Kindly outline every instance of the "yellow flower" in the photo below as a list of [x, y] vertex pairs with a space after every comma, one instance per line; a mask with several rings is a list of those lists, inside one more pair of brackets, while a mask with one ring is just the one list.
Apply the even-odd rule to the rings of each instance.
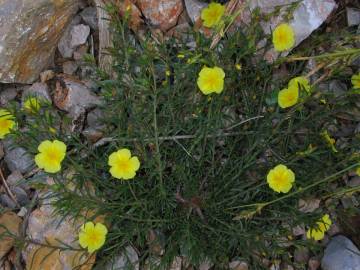
[[82, 226], [80, 231], [79, 234], [79, 243], [82, 248], [87, 248], [89, 253], [91, 253], [99, 249], [104, 245], [108, 231], [105, 225], [104, 225], [100, 223], [96, 223], [96, 225], [92, 222], [87, 222]]
[[242, 69], [242, 65], [240, 64], [235, 64], [235, 68], [240, 71]]
[[185, 57], [185, 55], [183, 54], [179, 54], [176, 56], [180, 59], [186, 58]]
[[224, 87], [224, 82], [225, 74], [222, 68], [216, 66], [212, 68], [207, 67], [203, 67], [199, 74], [197, 82], [197, 84], [203, 94], [207, 95], [212, 93], [214, 92], [218, 94], [222, 92]]
[[273, 36], [272, 40], [276, 51], [280, 52], [285, 51], [290, 49], [294, 46], [295, 42], [295, 34], [293, 28], [288, 24], [285, 23], [278, 25], [273, 32]]
[[316, 241], [322, 240], [324, 238], [325, 234], [326, 233], [318, 228], [310, 228], [307, 232], [306, 237], [307, 235], [307, 239], [314, 239]]
[[203, 25], [206, 27], [210, 28], [214, 27], [220, 23], [222, 17], [223, 17], [225, 10], [225, 6], [222, 5], [218, 3], [210, 3], [206, 8], [202, 9], [201, 14], [201, 18], [203, 21]]
[[351, 79], [351, 81], [353, 85], [354, 88], [356, 89], [360, 89], [360, 73], [353, 75]]
[[358, 168], [357, 166], [356, 173], [359, 177], [360, 175], [360, 165]]
[[36, 113], [40, 110], [41, 106], [40, 101], [35, 97], [30, 97], [28, 98], [27, 98], [23, 105], [24, 109], [29, 112], [32, 113]]
[[299, 92], [298, 87], [297, 87], [293, 85], [291, 87], [283, 89], [284, 90], [279, 91], [278, 96], [278, 103], [281, 108], [287, 108], [292, 106], [295, 105], [298, 101], [299, 96]]
[[39, 152], [35, 157], [35, 162], [39, 168], [44, 169], [45, 172], [51, 173], [55, 173], [61, 170], [61, 163], [64, 158], [65, 158], [66, 150], [66, 146], [63, 142], [56, 140], [53, 141], [45, 140], [38, 146], [38, 150]]
[[130, 150], [126, 149], [121, 149], [116, 152], [112, 153], [109, 157], [108, 161], [108, 165], [111, 167], [110, 170], [111, 175], [115, 178], [120, 179], [128, 180], [134, 178], [136, 174], [136, 171], [140, 168], [140, 164], [139, 160], [136, 156], [132, 157], [131, 158], [131, 154]]
[[321, 134], [325, 140], [331, 148], [334, 153], [337, 153], [338, 152], [336, 148], [335, 147], [335, 143], [336, 143], [335, 139], [331, 138], [329, 134], [328, 135], [328, 131], [324, 130]]
[[303, 89], [307, 91], [309, 94], [310, 90], [310, 85], [309, 80], [302, 76], [298, 77], [296, 77], [290, 80], [288, 85], [289, 87], [289, 88], [294, 86], [295, 88], [296, 86], [299, 90]]
[[310, 228], [307, 232], [307, 238], [309, 239], [313, 239], [317, 241], [323, 239], [325, 235], [325, 232], [329, 230], [329, 229], [332, 224], [332, 222], [329, 215], [327, 214], [326, 214], [317, 222], [316, 223], [316, 227], [314, 228]]
[[14, 127], [15, 125], [14, 116], [7, 111], [8, 110], [0, 109], [0, 139], [2, 139], [8, 134], [9, 134]]
[[295, 181], [295, 176], [294, 172], [290, 169], [289, 169], [284, 165], [280, 164], [270, 170], [267, 176], [267, 184], [268, 182], [270, 188], [279, 193], [281, 192], [285, 193], [289, 192], [292, 187], [292, 186]]
[[49, 132], [53, 133], [51, 134], [56, 134], [56, 132], [57, 132], [55, 128], [51, 127], [49, 127]]

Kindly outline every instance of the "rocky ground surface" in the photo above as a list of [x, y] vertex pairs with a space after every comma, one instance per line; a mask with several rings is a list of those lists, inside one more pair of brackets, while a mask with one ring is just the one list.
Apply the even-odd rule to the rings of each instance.
[[[104, 127], [98, 120], [102, 113], [96, 106], [103, 102], [97, 95], [98, 89], [94, 80], [95, 68], [86, 64], [84, 57], [89, 54], [98, 60], [103, 47], [101, 38], [106, 30], [98, 16], [102, 11], [95, 6], [101, 1], [65, 0], [61, 1], [3, 0], [0, 5], [0, 105], [4, 106], [13, 101], [20, 107], [25, 98], [30, 95], [37, 95], [46, 99], [59, 109], [67, 113], [73, 120], [69, 128], [70, 132], [81, 132], [90, 143], [97, 143], [103, 136]], [[51, 185], [52, 179], [48, 178], [36, 169], [33, 161], [22, 147], [13, 147], [11, 141], [5, 139], [0, 144], [0, 202], [1, 206], [0, 225], [0, 232], [3, 236], [0, 242], [0, 270], [23, 269], [50, 270], [72, 269], [80, 264], [85, 264], [81, 269], [92, 269], [96, 261], [95, 256], [90, 256], [81, 251], [53, 251], [42, 243], [56, 244], [60, 241], [73, 246], [78, 234], [75, 230], [84, 220], [71, 220], [55, 214], [47, 195], [50, 191], [38, 188], [37, 181]], [[140, 35], [149, 27], [156, 38], [161, 39], [171, 36], [182, 38], [185, 31], [194, 24], [198, 26], [200, 10], [208, 4], [198, 0], [126, 0], [118, 4], [119, 13], [123, 14], [127, 6], [131, 6], [131, 28]], [[307, 264], [308, 269], [341, 270], [360, 270], [360, 250], [355, 246], [360, 244], [359, 237], [353, 239], [354, 243], [348, 238], [354, 235], [342, 224], [333, 224], [329, 236], [321, 243], [325, 248], [323, 256], [311, 254], [310, 250], [291, 248], [295, 263]], [[290, 23], [295, 28], [298, 45], [305, 39], [334, 13], [338, 5], [334, 0], [304, 0], [294, 13], [294, 18]], [[129, 263], [139, 270], [137, 249], [129, 245], [113, 261], [109, 261], [105, 269], [125, 269]], [[248, 20], [250, 12], [258, 6], [264, 12], [270, 12], [274, 6], [294, 2], [290, 0], [252, 0], [250, 4], [250, 8], [241, 15], [238, 23]], [[351, 1], [345, 2], [348, 26], [357, 27], [360, 23], [360, 13], [359, 6], [353, 5]], [[320, 207], [320, 199], [299, 200], [299, 208], [305, 212], [311, 212]], [[321, 86], [331, 91], [338, 92], [344, 91], [342, 82], [334, 80]], [[186, 258], [177, 257], [173, 264], [171, 270], [192, 269], [186, 263]], [[341, 207], [357, 206], [360, 204], [353, 195], [338, 202]], [[296, 269], [293, 265], [267, 261], [268, 269]], [[242, 270], [249, 269], [246, 262], [234, 259], [229, 265], [230, 269]], [[348, 185], [353, 187], [360, 185], [360, 176], [348, 175], [343, 177]], [[278, 23], [279, 16], [263, 26], [267, 33]], [[305, 231], [303, 227], [294, 228], [293, 237], [304, 238]], [[14, 236], [20, 240], [30, 236], [31, 241], [25, 247], [14, 240]], [[360, 216], [351, 221], [353, 227], [360, 231]], [[204, 262], [199, 269], [206, 270], [212, 268], [211, 264]], [[275, 52], [269, 51], [265, 56], [270, 60], [277, 56]], [[13, 237], [3, 233], [8, 230]], [[356, 128], [360, 133], [360, 125]]]

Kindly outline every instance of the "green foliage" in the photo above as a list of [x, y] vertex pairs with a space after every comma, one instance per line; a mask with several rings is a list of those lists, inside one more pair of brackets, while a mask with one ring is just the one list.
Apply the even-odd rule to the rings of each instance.
[[[53, 175], [56, 184], [51, 187], [58, 199], [56, 203], [59, 213], [76, 216], [88, 212], [95, 216], [104, 215], [111, 230], [101, 257], [106, 261], [130, 242], [141, 251], [142, 260], [152, 256], [147, 239], [150, 230], [161, 232], [164, 250], [161, 265], [171, 264], [174, 256], [183, 255], [195, 266], [207, 258], [219, 269], [235, 257], [249, 261], [252, 269], [261, 269], [259, 258], [291, 260], [288, 250], [281, 243], [292, 233], [290, 229], [299, 224], [311, 225], [325, 213], [320, 209], [311, 214], [299, 212], [297, 205], [298, 199], [312, 197], [321, 198], [329, 196], [329, 182], [338, 180], [344, 173], [354, 168], [358, 161], [359, 138], [349, 136], [335, 154], [320, 133], [332, 126], [340, 126], [338, 115], [354, 107], [357, 96], [347, 92], [335, 97], [333, 93], [320, 91], [315, 84], [310, 95], [303, 94], [299, 103], [290, 109], [282, 110], [277, 105], [277, 93], [295, 76], [302, 74], [305, 64], [294, 61], [287, 63], [287, 57], [271, 64], [261, 59], [261, 50], [256, 46], [265, 36], [257, 20], [223, 39], [213, 50], [209, 49], [212, 40], [197, 32], [189, 32], [188, 38], [195, 41], [196, 46], [189, 48], [186, 43], [171, 38], [158, 45], [149, 34], [139, 41], [127, 27], [127, 23], [114, 15], [112, 22], [115, 47], [111, 50], [114, 60], [114, 77], [99, 72], [104, 115], [102, 121], [106, 126], [106, 143], [97, 146], [91, 145], [81, 134], [65, 132], [66, 117], [49, 106], [42, 108], [38, 115], [31, 115], [19, 110], [15, 113], [22, 131], [15, 134], [18, 143], [26, 147], [34, 155], [38, 144], [45, 139], [60, 139], [68, 145], [68, 153], [61, 173]], [[142, 166], [133, 180], [121, 181], [110, 177], [107, 161], [110, 154], [121, 148], [129, 148], [140, 160]], [[226, 74], [224, 90], [220, 95], [203, 96], [196, 85], [198, 73], [204, 65], [222, 67]], [[296, 173], [296, 182], [289, 194], [284, 196], [276, 193], [267, 186], [266, 177], [269, 170], [281, 162]], [[314, 245], [314, 243], [300, 239], [291, 239], [293, 246]], [[342, 68], [337, 68], [337, 78], [343, 78], [350, 85], [349, 77]], [[275, 75], [281, 69], [287, 69], [287, 74], [280, 77]], [[49, 128], [57, 128], [56, 134], [50, 133]], [[272, 47], [269, 40], [263, 49]], [[313, 151], [307, 151], [310, 144], [315, 147]], [[241, 71], [234, 67], [241, 64]], [[323, 98], [327, 104], [320, 103]]]

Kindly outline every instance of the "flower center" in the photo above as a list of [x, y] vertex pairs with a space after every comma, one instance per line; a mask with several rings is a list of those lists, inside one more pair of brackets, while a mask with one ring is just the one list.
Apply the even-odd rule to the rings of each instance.
[[216, 82], [216, 78], [213, 76], [209, 76], [207, 80], [207, 82], [209, 86], [210, 87], [214, 87], [214, 86]]
[[283, 185], [285, 183], [285, 179], [286, 179], [285, 175], [282, 171], [281, 173], [277, 173], [276, 177], [275, 180], [276, 178], [276, 183], [279, 185]]
[[122, 160], [120, 161], [119, 161], [118, 165], [121, 170], [124, 171], [129, 171], [130, 167], [130, 161], [128, 160]]
[[2, 129], [6, 129], [10, 128], [11, 124], [11, 121], [9, 120], [4, 119], [0, 119], [0, 128]]
[[287, 34], [281, 31], [279, 31], [278, 35], [278, 39], [280, 43], [284, 43], [287, 42]]
[[296, 95], [293, 93], [289, 93], [287, 97], [288, 102], [292, 102], [296, 100]]
[[97, 244], [95, 243], [99, 242], [100, 238], [99, 234], [94, 231], [93, 231], [89, 233], [88, 237], [89, 241], [93, 244]]
[[48, 151], [46, 154], [47, 158], [51, 161], [54, 162], [58, 162], [59, 158], [59, 156], [57, 152], [53, 151]]

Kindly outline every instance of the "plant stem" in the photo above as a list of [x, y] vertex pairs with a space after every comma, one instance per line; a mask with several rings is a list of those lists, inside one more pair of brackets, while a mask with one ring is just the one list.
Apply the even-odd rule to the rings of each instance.
[[346, 49], [348, 50], [338, 52], [323, 54], [315, 56], [301, 57], [289, 57], [283, 60], [287, 61], [285, 62], [304, 61], [312, 59], [316, 59], [333, 58], [348, 56], [355, 54], [360, 54], [360, 49]]
[[337, 179], [336, 177], [360, 165], [358, 164], [360, 163], [356, 163], [340, 171], [314, 183], [307, 186], [303, 188], [299, 188], [299, 189], [293, 192], [268, 202], [264, 202], [251, 204], [228, 208], [227, 210], [251, 207], [258, 207], [262, 208], [275, 203], [294, 196], [295, 195], [302, 193], [316, 186], [326, 182], [330, 182], [335, 180]]

